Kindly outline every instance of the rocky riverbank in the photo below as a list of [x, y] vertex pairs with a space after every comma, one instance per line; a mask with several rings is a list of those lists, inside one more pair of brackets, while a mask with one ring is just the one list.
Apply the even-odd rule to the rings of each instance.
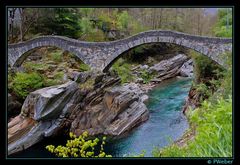
[[12, 154], [25, 149], [42, 140], [43, 138], [56, 135], [68, 130], [78, 135], [87, 130], [91, 136], [100, 135], [119, 136], [131, 130], [132, 128], [148, 119], [149, 113], [144, 103], [144, 101], [148, 98], [146, 93], [156, 85], [166, 79], [180, 75], [182, 66], [189, 60], [185, 55], [181, 54], [170, 59], [161, 61], [160, 63], [146, 69], [149, 73], [156, 72], [155, 76], [148, 84], [144, 84], [140, 81], [133, 83], [120, 84], [120, 78], [112, 73], [98, 73], [88, 72], [74, 73], [71, 80], [64, 84], [40, 89], [29, 94], [23, 104], [20, 114], [8, 123], [8, 154]]

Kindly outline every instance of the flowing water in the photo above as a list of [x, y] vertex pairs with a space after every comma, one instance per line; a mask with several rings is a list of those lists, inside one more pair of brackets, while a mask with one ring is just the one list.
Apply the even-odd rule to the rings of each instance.
[[113, 155], [114, 157], [131, 156], [139, 154], [144, 150], [146, 152], [145, 155], [147, 158], [152, 156], [152, 152], [155, 147], [161, 148], [176, 140], [181, 137], [188, 127], [189, 126], [186, 118], [181, 111], [184, 103], [184, 101], [187, 96], [191, 86], [191, 79], [185, 78], [175, 78], [166, 81], [160, 84], [151, 91], [149, 93], [149, 101], [147, 102], [147, 106], [150, 112], [150, 116], [148, 120], [144, 123], [129, 133], [129, 135], [121, 139], [110, 142], [106, 147], [107, 152]]
[[[150, 112], [150, 116], [148, 120], [144, 123], [139, 126], [132, 131], [126, 136], [120, 139], [111, 141], [106, 144], [105, 149], [106, 153], [110, 154], [115, 157], [131, 156], [133, 155], [140, 154], [144, 149], [146, 157], [150, 157], [153, 155], [151, 153], [155, 147], [161, 148], [167, 145], [181, 137], [188, 127], [188, 123], [185, 117], [182, 113], [182, 107], [190, 89], [191, 83], [191, 79], [187, 78], [172, 78], [174, 79], [167, 80], [157, 86], [151, 91], [149, 93], [149, 99], [146, 104]], [[61, 137], [59, 138], [49, 139], [37, 144], [30, 148], [20, 153], [14, 155], [14, 157], [53, 157], [53, 155], [45, 150], [44, 146], [51, 144], [64, 144], [66, 137]]]

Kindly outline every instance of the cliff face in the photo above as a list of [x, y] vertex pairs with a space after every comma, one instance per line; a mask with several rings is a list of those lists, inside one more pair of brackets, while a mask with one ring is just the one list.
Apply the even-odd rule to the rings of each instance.
[[[80, 112], [76, 116], [71, 125], [71, 131], [75, 133], [76, 135], [80, 135], [83, 131], [87, 130], [90, 135], [104, 134], [107, 135], [117, 136], [129, 130], [136, 125], [148, 119], [149, 113], [142, 99], [143, 93], [137, 84], [131, 83], [132, 84], [127, 84], [123, 86], [118, 86], [108, 89], [106, 89], [104, 93], [96, 93], [94, 98], [98, 98], [100, 99], [91, 100], [91, 102], [85, 102], [86, 107]], [[87, 98], [92, 96], [91, 92], [90, 94], [86, 96], [86, 100], [90, 100]]]

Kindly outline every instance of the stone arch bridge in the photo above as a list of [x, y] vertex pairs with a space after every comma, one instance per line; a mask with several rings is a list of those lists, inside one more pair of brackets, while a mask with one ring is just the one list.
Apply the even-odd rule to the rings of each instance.
[[220, 56], [220, 55], [226, 51], [232, 51], [232, 38], [222, 38], [210, 37], [198, 36], [172, 31], [153, 30], [151, 31], [142, 32], [124, 39], [108, 42], [86, 42], [61, 36], [43, 36], [35, 38], [25, 42], [14, 44], [8, 44], [8, 64], [12, 67], [16, 67], [20, 66], [27, 57], [27, 52], [31, 50], [39, 47], [54, 46], [70, 52], [74, 54], [81, 60], [85, 63], [89, 65], [93, 69], [103, 71], [107, 70], [114, 60], [118, 58], [122, 54], [130, 49], [143, 44], [152, 43], [162, 42], [167, 43], [171, 43], [189, 48], [201, 53], [202, 54], [207, 56], [219, 64], [223, 66], [224, 62]]

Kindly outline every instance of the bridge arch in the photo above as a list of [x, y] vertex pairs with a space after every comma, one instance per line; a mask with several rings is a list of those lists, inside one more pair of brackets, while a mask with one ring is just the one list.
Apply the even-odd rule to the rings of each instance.
[[83, 59], [82, 56], [79, 56], [79, 52], [75, 49], [66, 43], [66, 41], [65, 37], [64, 37], [45, 36], [41, 37], [35, 38], [26, 42], [22, 43], [8, 45], [8, 54], [12, 55], [11, 58], [8, 58], [8, 64], [12, 67], [18, 67], [26, 60], [29, 55], [29, 53], [28, 52], [39, 49], [39, 48], [48, 47], [55, 47], [63, 50], [64, 51], [68, 51], [77, 57], [77, 58], [85, 63], [84, 57]]
[[197, 52], [208, 57], [219, 64], [223, 66], [225, 64], [222, 60], [219, 55], [227, 51], [231, 51], [232, 49], [231, 39], [226, 39], [222, 38], [212, 37], [192, 36], [192, 35], [175, 32], [174, 31], [173, 35], [164, 35], [166, 36], [158, 35], [148, 35], [143, 35], [142, 38], [139, 38], [131, 41], [125, 42], [127, 44], [120, 46], [123, 48], [118, 51], [114, 52], [111, 57], [107, 59], [105, 66], [106, 67], [102, 70], [104, 71], [108, 70], [113, 63], [121, 56], [126, 52], [137, 47], [145, 44], [154, 43], [168, 43], [173, 44], [196, 51]]
[[135, 49], [140, 46], [146, 45], [146, 44], [163, 43], [167, 43], [182, 47], [185, 49], [188, 49], [193, 50], [201, 54], [206, 56], [212, 60], [220, 65], [222, 65], [221, 62], [217, 61], [214, 57], [210, 56], [209, 56], [199, 49], [196, 49], [190, 46], [186, 45], [187, 46], [171, 42], [147, 42], [145, 43], [140, 43], [140, 44], [125, 50], [123, 48], [122, 52], [117, 52], [114, 54], [113, 55], [114, 58], [112, 60], [112, 58], [108, 60], [108, 62], [103, 70], [103, 72], [107, 72], [116, 61], [123, 56], [129, 51], [133, 49]]
[[74, 54], [82, 61], [93, 69], [102, 71], [106, 70], [111, 63], [119, 56], [130, 49], [143, 44], [160, 42], [176, 44], [182, 46], [192, 49], [202, 54], [207, 56], [219, 64], [224, 66], [224, 63], [220, 57], [223, 52], [232, 50], [232, 38], [226, 38], [208, 37], [192, 35], [173, 31], [152, 30], [150, 31], [142, 32], [124, 39], [108, 42], [86, 42], [68, 38], [60, 36], [45, 36], [36, 38], [23, 43], [8, 45], [8, 62], [10, 66], [14, 66], [19, 63], [25, 58], [21, 57], [27, 51], [36, 47], [47, 46], [55, 46], [61, 48], [70, 52]]

